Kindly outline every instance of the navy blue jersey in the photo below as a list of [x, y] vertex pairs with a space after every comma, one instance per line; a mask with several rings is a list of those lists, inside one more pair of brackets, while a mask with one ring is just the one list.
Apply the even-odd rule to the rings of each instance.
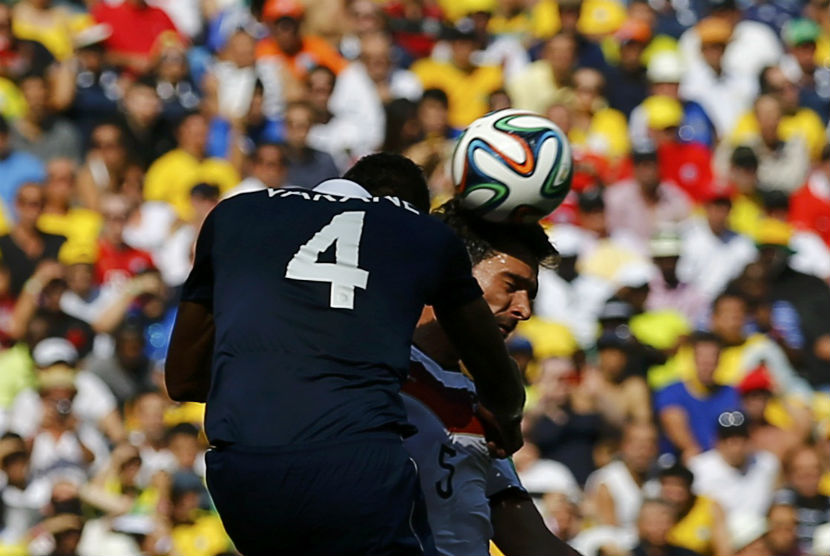
[[205, 431], [212, 442], [229, 442], [247, 446], [276, 446], [323, 441], [370, 431], [403, 427], [407, 419], [398, 392], [407, 371], [412, 333], [424, 304], [447, 307], [468, 302], [481, 295], [462, 242], [443, 224], [394, 198], [359, 198], [323, 194], [310, 191], [271, 189], [237, 196], [221, 202], [206, 219], [198, 239], [193, 270], [183, 288], [182, 300], [203, 303], [211, 307], [216, 326], [212, 380], [206, 411]]

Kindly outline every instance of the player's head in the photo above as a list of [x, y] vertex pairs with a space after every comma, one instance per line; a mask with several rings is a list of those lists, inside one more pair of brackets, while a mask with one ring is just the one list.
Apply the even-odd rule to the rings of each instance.
[[539, 266], [552, 267], [557, 263], [558, 253], [539, 224], [508, 224], [487, 222], [459, 208], [459, 203], [455, 199], [446, 203], [435, 212], [436, 216], [450, 226], [464, 243], [473, 266], [473, 273], [484, 293], [484, 297], [492, 309], [502, 333], [506, 336], [514, 329], [518, 322], [529, 318], [532, 310], [531, 304], [537, 290], [537, 275]]
[[389, 196], [397, 197], [410, 203], [422, 212], [429, 212], [429, 194], [423, 172], [416, 164], [404, 156], [391, 153], [382, 152], [365, 156], [360, 159], [344, 174], [344, 178], [355, 182], [362, 186], [371, 194], [376, 197]]

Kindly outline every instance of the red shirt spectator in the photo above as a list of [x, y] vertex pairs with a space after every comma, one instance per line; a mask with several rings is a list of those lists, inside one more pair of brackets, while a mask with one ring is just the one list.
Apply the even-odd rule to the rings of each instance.
[[119, 247], [102, 239], [99, 243], [99, 257], [95, 267], [96, 283], [103, 284], [122, 277], [127, 278], [132, 277], [141, 272], [154, 267], [151, 255], [145, 251], [123, 245]]
[[172, 21], [163, 10], [149, 5], [143, 0], [126, 0], [122, 3], [117, 5], [111, 5], [104, 2], [98, 2], [92, 10], [92, 15], [98, 22], [107, 24], [112, 28], [112, 33], [105, 43], [107, 49], [115, 54], [138, 55], [147, 56], [151, 53], [158, 37], [166, 31], [177, 33], [177, 29]]
[[660, 145], [658, 150], [659, 158], [660, 175], [663, 180], [673, 182], [686, 192], [690, 198], [699, 203], [703, 198], [713, 178], [710, 149], [699, 143], [684, 143], [677, 141], [672, 141]]
[[794, 227], [815, 232], [830, 248], [830, 181], [828, 168], [830, 162], [825, 160], [820, 168], [813, 172], [809, 177], [806, 184], [794, 193], [790, 200], [790, 206], [789, 219]]

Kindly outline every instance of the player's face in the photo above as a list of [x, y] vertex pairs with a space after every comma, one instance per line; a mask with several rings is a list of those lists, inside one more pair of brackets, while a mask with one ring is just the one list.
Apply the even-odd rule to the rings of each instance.
[[532, 302], [537, 292], [537, 265], [528, 254], [518, 253], [513, 255], [501, 252], [479, 263], [473, 269], [473, 274], [483, 291], [485, 300], [491, 309], [502, 334], [505, 338], [513, 331], [518, 323], [529, 318], [532, 312]]

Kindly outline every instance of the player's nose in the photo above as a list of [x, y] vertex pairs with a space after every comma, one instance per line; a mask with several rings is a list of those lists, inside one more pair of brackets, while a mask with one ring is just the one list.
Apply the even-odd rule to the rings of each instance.
[[512, 301], [511, 313], [518, 319], [523, 321], [529, 319], [532, 314], [532, 307], [529, 293], [523, 290], [521, 290], [514, 293]]

